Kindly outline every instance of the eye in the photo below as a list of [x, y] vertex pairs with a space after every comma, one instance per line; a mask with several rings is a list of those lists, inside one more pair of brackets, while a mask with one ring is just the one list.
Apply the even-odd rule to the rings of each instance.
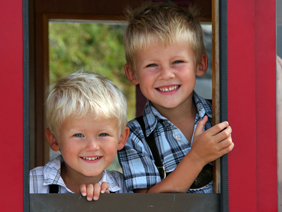
[[73, 135], [76, 137], [84, 137], [84, 135], [80, 133]]
[[102, 137], [108, 136], [108, 134], [106, 133], [100, 133], [99, 136]]
[[145, 67], [149, 67], [147, 68], [151, 67], [154, 67], [158, 65], [155, 64], [150, 64]]
[[178, 61], [174, 61], [173, 64], [183, 63], [183, 61], [181, 60], [176, 60]]

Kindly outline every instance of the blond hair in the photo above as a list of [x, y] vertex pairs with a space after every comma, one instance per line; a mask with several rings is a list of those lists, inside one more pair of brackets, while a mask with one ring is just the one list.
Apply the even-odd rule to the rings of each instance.
[[122, 93], [113, 82], [97, 73], [78, 71], [60, 79], [52, 86], [46, 102], [46, 115], [48, 127], [54, 135], [60, 135], [58, 130], [62, 123], [69, 117], [74, 116], [77, 118], [81, 118], [87, 115], [94, 115], [95, 119], [100, 117], [108, 119], [115, 118], [118, 120], [119, 134], [125, 129], [127, 122], [127, 104], [126, 99]]
[[198, 10], [194, 7], [190, 7], [187, 9], [180, 7], [172, 3], [159, 3], [146, 3], [134, 10], [128, 8], [126, 14], [129, 23], [125, 33], [124, 40], [125, 51], [127, 64], [128, 64], [135, 68], [134, 58], [136, 51], [149, 46], [155, 42], [159, 42], [166, 46], [170, 44], [181, 42], [186, 42], [192, 49], [194, 53], [197, 65], [201, 60], [202, 56], [205, 52], [205, 47], [203, 41], [203, 37], [202, 28], [197, 18]]

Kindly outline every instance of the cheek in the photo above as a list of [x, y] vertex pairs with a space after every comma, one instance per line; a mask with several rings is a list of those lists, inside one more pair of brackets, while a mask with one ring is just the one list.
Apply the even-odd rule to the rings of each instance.
[[66, 152], [67, 154], [68, 155], [72, 155], [80, 151], [81, 147], [75, 143], [67, 143], [69, 144], [64, 144], [60, 146], [60, 149], [63, 156]]
[[115, 158], [117, 151], [117, 142], [109, 142], [101, 146], [106, 154], [107, 154], [107, 157], [111, 158]]

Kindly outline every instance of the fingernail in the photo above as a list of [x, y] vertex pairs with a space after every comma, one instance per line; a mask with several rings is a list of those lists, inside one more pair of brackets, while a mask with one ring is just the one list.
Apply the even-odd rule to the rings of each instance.
[[101, 193], [105, 193], [102, 189]]
[[93, 201], [94, 199], [95, 201], [99, 199], [97, 197], [93, 197]]
[[87, 200], [89, 201], [93, 200], [91, 198], [87, 197]]
[[86, 196], [86, 193], [81, 193], [82, 196]]

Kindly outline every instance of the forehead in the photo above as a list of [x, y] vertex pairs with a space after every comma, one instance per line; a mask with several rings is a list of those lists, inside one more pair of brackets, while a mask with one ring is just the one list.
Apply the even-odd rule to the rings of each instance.
[[60, 127], [59, 126], [60, 132], [58, 133], [72, 130], [91, 130], [109, 129], [113, 130], [118, 128], [118, 119], [116, 118], [106, 118], [102, 116], [99, 117], [91, 115], [87, 115], [82, 117], [74, 116], [68, 117], [68, 118], [64, 120]]
[[135, 62], [139, 62], [141, 60], [158, 58], [163, 59], [171, 57], [182, 56], [188, 56], [192, 55], [194, 58], [194, 54], [191, 47], [186, 43], [188, 42], [181, 42], [164, 45], [163, 43], [157, 42], [149, 46], [143, 47], [136, 51], [135, 56]]

